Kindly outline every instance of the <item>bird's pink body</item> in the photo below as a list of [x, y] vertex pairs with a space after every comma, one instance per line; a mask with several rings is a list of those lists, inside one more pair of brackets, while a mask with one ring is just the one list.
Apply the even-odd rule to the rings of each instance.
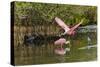
[[61, 38], [57, 40], [53, 43], [56, 45], [65, 44], [66, 40], [67, 39]]

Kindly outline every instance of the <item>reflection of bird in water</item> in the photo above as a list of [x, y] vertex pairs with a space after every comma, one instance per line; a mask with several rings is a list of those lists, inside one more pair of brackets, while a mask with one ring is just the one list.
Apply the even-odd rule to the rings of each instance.
[[60, 45], [61, 49], [64, 49], [61, 47], [65, 44], [69, 44], [70, 42], [71, 41], [66, 41], [66, 39], [65, 38], [61, 38], [57, 40], [53, 43], [56, 45]]
[[81, 22], [74, 26], [75, 27], [69, 28], [69, 26], [64, 23], [60, 18], [56, 17], [55, 16], [55, 20], [58, 25], [63, 29], [64, 29], [65, 32], [61, 35], [69, 34], [67, 35], [74, 35], [75, 33], [75, 29], [79, 27], [80, 25], [81, 23], [82, 25], [83, 21], [82, 19]]
[[67, 51], [68, 53], [70, 50], [70, 48], [61, 49], [57, 48], [56, 50], [55, 48], [55, 52], [54, 50], [55, 54], [61, 55], [65, 55]]

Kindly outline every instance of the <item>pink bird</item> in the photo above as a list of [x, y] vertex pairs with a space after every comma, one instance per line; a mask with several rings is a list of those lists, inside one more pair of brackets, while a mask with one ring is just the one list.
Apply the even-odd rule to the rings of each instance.
[[67, 48], [63, 49], [63, 45], [66, 44], [70, 43], [70, 41], [66, 41], [66, 39], [65, 38], [61, 38], [57, 40], [53, 43], [56, 45], [60, 45], [60, 48], [55, 49], [54, 53], [55, 52], [57, 54], [62, 55], [66, 54], [67, 51], [70, 51], [70, 48]]
[[61, 47], [61, 49], [64, 49], [62, 47], [65, 43], [66, 44], [70, 43], [70, 41], [66, 41], [66, 39], [62, 38], [59, 39], [54, 42], [55, 45], [60, 45]]
[[80, 20], [82, 21], [74, 26], [75, 27], [69, 28], [69, 26], [64, 23], [60, 18], [56, 17], [55, 16], [55, 20], [58, 25], [63, 29], [64, 29], [65, 32], [61, 35], [69, 34], [67, 35], [74, 35], [75, 33], [75, 29], [79, 27], [81, 23], [82, 25], [83, 21], [84, 20]]

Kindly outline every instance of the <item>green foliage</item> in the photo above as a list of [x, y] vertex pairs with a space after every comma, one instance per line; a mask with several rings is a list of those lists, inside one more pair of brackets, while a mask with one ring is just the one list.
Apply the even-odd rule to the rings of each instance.
[[97, 8], [94, 6], [85, 6], [75, 5], [71, 5], [61, 4], [63, 5], [58, 4], [40, 3], [35, 3], [27, 2], [29, 3], [25, 2], [15, 2], [15, 10], [14, 8], [15, 14], [14, 12], [15, 16], [15, 25], [28, 25], [39, 24], [37, 25], [46, 24], [50, 24], [53, 20], [54, 17], [58, 17], [62, 19], [65, 23], [70, 25], [71, 24], [75, 24], [81, 21], [81, 19], [84, 19], [84, 21], [83, 25], [92, 24], [97, 24]]

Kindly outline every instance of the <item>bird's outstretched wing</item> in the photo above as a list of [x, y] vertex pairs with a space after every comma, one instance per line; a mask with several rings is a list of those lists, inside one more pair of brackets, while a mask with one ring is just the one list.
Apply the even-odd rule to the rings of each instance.
[[67, 30], [71, 29], [60, 19], [61, 18], [55, 17], [55, 20], [58, 25], [65, 30], [66, 29]]
[[73, 27], [72, 26], [71, 31], [75, 30], [77, 28], [83, 23], [84, 19], [82, 19], [81, 22], [80, 22]]

